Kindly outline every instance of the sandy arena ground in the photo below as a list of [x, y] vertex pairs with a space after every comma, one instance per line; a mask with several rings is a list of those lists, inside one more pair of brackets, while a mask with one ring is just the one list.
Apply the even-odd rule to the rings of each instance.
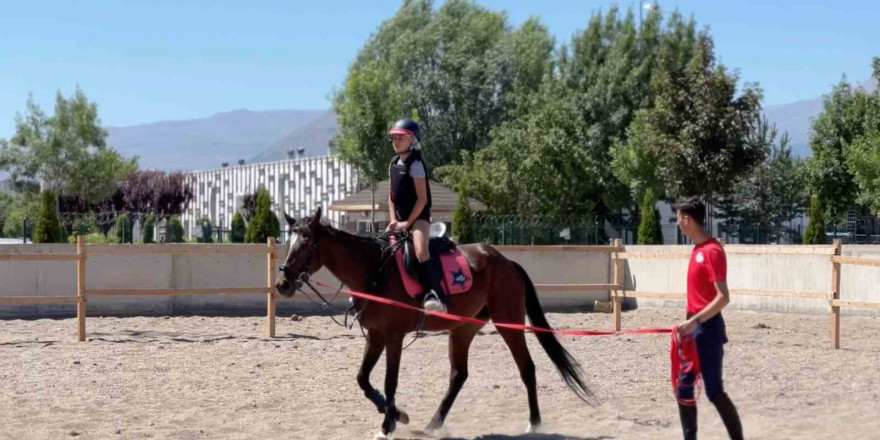
[[[88, 318], [89, 343], [74, 343], [75, 320], [0, 321], [0, 439], [372, 439], [383, 420], [357, 387], [355, 379], [363, 345], [360, 333], [335, 326], [328, 317], [310, 316], [299, 322], [279, 318], [277, 339], [264, 337], [265, 318], [254, 317]], [[505, 344], [489, 325], [471, 347], [470, 376], [448, 418], [444, 439], [681, 439], [675, 403], [669, 385], [669, 335], [629, 335], [594, 337], [563, 337], [563, 342], [583, 365], [589, 383], [603, 402], [595, 409], [581, 402], [564, 385], [532, 334], [527, 338], [538, 369], [539, 399], [545, 424], [542, 435], [522, 436], [528, 415], [525, 391]], [[844, 316], [842, 350], [829, 350], [829, 317], [727, 312], [729, 336], [725, 377], [728, 391], [740, 411], [748, 439], [860, 439], [880, 436], [880, 319]], [[396, 438], [429, 438], [419, 431], [430, 419], [446, 389], [448, 370], [445, 334], [425, 336], [405, 351], [397, 403], [410, 414], [412, 424], [398, 427]], [[623, 321], [626, 328], [672, 326], [681, 314], [667, 309], [647, 309], [625, 313]], [[587, 313], [549, 313], [550, 323], [558, 327], [608, 329], [610, 315]], [[703, 438], [726, 438], [724, 428], [709, 401], [700, 398], [700, 428]], [[382, 390], [384, 357], [372, 377], [373, 385]]]

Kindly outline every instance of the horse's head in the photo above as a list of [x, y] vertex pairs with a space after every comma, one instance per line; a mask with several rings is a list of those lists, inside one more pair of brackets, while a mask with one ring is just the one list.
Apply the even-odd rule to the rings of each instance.
[[304, 273], [310, 275], [318, 271], [321, 267], [320, 258], [317, 258], [318, 247], [320, 243], [321, 213], [320, 206], [312, 217], [298, 221], [284, 213], [287, 224], [291, 231], [288, 254], [279, 269], [281, 273], [275, 285], [281, 295], [287, 297], [292, 296], [301, 284], [300, 278]]

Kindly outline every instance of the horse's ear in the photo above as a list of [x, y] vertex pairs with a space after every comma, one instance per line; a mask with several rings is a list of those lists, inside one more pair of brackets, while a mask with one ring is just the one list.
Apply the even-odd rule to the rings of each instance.
[[309, 226], [313, 228], [319, 224], [320, 224], [321, 217], [322, 213], [322, 209], [319, 205], [315, 213], [310, 220], [309, 225]]
[[287, 214], [286, 212], [283, 212], [284, 217], [288, 225], [288, 226], [292, 228], [295, 225], [296, 221], [297, 220]]

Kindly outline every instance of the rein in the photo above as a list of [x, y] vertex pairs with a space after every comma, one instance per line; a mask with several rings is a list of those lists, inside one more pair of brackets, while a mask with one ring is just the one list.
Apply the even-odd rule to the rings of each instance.
[[[366, 337], [360, 318], [363, 310], [358, 310], [352, 299], [352, 306], [347, 309], [342, 309], [333, 305], [312, 283], [308, 272], [302, 272], [294, 282], [295, 289], [313, 303], [325, 310], [329, 310], [335, 314], [344, 314], [344, 319], [341, 324], [331, 313], [330, 318], [335, 324], [351, 330], [357, 321], [360, 325], [362, 334]], [[405, 245], [410, 234], [409, 230], [398, 233], [399, 239], [394, 243], [382, 249], [382, 262], [377, 271], [373, 273], [368, 281], [369, 289], [375, 293], [378, 289], [378, 282], [389, 263], [400, 249]], [[418, 339], [426, 319], [425, 315], [421, 315], [416, 329], [414, 338], [408, 345], [403, 348], [405, 350]], [[308, 267], [317, 250], [318, 244], [317, 240], [312, 244], [310, 244], [304, 267]], [[344, 283], [341, 283], [333, 295], [335, 301], [343, 289]], [[314, 295], [318, 297], [320, 301], [314, 300], [304, 287], [308, 287]], [[387, 232], [381, 237], [388, 237], [395, 232]], [[351, 315], [351, 324], [347, 323]], [[287, 269], [282, 266], [282, 270]]]
[[[353, 312], [354, 305], [347, 309], [341, 309], [335, 306], [322, 295], [311, 282], [308, 273], [303, 272], [297, 280], [296, 285], [296, 289], [308, 299], [315, 304], [320, 305], [325, 310], [329, 309], [335, 313], [340, 313], [345, 315], [343, 323], [338, 322], [334, 315], [330, 315], [333, 322], [340, 326], [350, 330], [359, 319], [361, 311]], [[312, 291], [322, 302], [316, 301], [301, 287], [304, 285], [308, 286]], [[334, 300], [337, 299], [339, 294], [342, 290], [344, 285], [342, 282], [334, 294]], [[352, 317], [352, 322], [350, 326], [348, 324], [348, 318], [351, 313]]]

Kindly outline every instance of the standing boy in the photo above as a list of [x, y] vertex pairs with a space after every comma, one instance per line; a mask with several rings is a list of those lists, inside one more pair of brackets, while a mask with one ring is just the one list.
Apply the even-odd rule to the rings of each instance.
[[[706, 395], [716, 408], [721, 417], [731, 439], [738, 440], [743, 438], [742, 427], [736, 408], [723, 388], [722, 373], [724, 345], [727, 341], [725, 325], [721, 312], [730, 300], [726, 279], [727, 271], [726, 256], [721, 244], [707, 233], [703, 226], [706, 209], [698, 197], [691, 197], [678, 205], [676, 211], [677, 223], [682, 232], [692, 240], [694, 245], [689, 264], [687, 282], [687, 319], [678, 326], [680, 335], [690, 335], [695, 338]], [[679, 411], [685, 440], [695, 440], [697, 436], [697, 407], [679, 403]]]

